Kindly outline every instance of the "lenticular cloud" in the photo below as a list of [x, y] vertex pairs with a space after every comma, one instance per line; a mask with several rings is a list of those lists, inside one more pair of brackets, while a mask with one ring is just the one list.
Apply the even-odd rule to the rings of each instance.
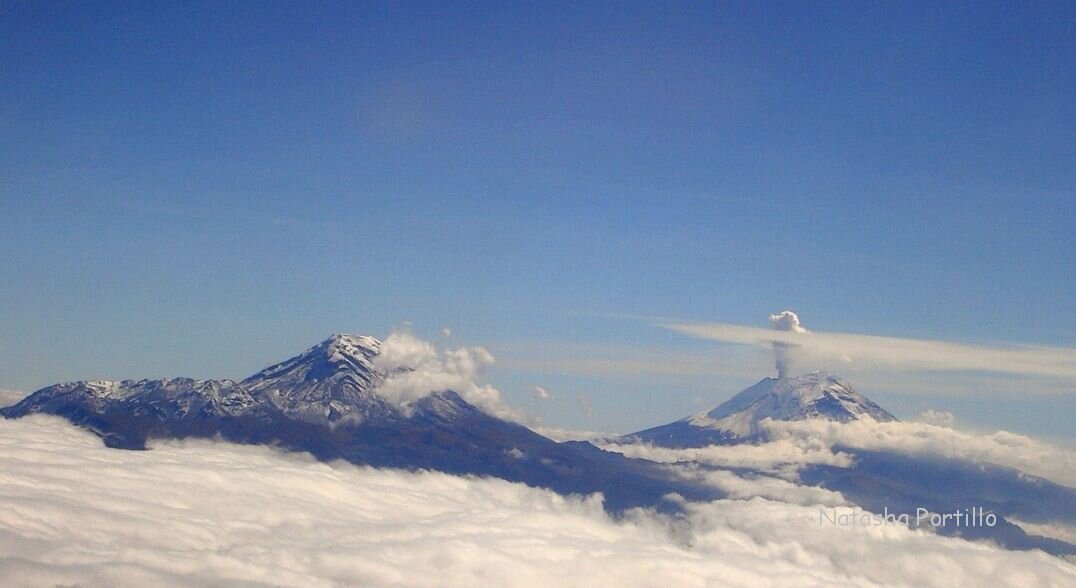
[[674, 520], [641, 510], [615, 521], [604, 513], [598, 496], [564, 498], [553, 493], [503, 481], [363, 468], [341, 463], [326, 464], [271, 449], [202, 441], [161, 443], [144, 452], [105, 449], [95, 437], [53, 417], [38, 416], [0, 423], [0, 586], [329, 586], [350, 585], [467, 586], [622, 585], [833, 586], [918, 585], [1072, 586], [1076, 579], [1076, 566], [1040, 553], [1019, 553], [894, 527], [849, 529], [820, 526], [818, 508], [758, 498], [686, 505], [687, 516]]

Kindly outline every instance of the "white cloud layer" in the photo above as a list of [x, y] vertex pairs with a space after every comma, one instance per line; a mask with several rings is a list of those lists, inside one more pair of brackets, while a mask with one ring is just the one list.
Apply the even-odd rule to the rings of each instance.
[[977, 434], [925, 423], [856, 421], [845, 423], [817, 420], [795, 421], [791, 422], [766, 420], [761, 424], [773, 440], [800, 446], [830, 447], [838, 445], [869, 450], [886, 450], [911, 455], [934, 455], [983, 462], [1012, 467], [1072, 487], [1076, 487], [1076, 451], [1057, 446], [1015, 433], [1000, 431], [990, 434]]
[[920, 412], [917, 420], [924, 423], [941, 427], [952, 428], [955, 423], [955, 416], [950, 412], [931, 409]]
[[748, 468], [773, 472], [782, 471], [786, 465], [797, 469], [801, 465], [816, 464], [850, 467], [853, 458], [846, 453], [833, 450], [832, 443], [821, 437], [789, 435], [765, 444], [715, 445], [697, 448], [675, 449], [655, 446], [645, 443], [611, 443], [600, 440], [596, 441], [602, 448], [632, 457], [665, 463], [688, 461], [724, 468]]
[[1041, 553], [1014, 552], [897, 527], [842, 528], [820, 525], [819, 508], [757, 498], [687, 505], [688, 517], [677, 521], [640, 511], [619, 522], [607, 517], [596, 498], [566, 498], [518, 484], [429, 473], [409, 473], [321, 463], [261, 447], [244, 447], [203, 441], [158, 443], [148, 452], [106, 450], [95, 437], [56, 418], [37, 416], [15, 421], [0, 420], [0, 574], [0, 585], [11, 586], [443, 586], [880, 586], [1074, 586], [1076, 566]]
[[[774, 352], [765, 345], [737, 345], [705, 350], [649, 346], [629, 347], [557, 341], [498, 345], [498, 368], [521, 371], [532, 374], [554, 374], [624, 380], [633, 383], [645, 381], [655, 386], [681, 385], [703, 390], [719, 391], [728, 396], [771, 373]], [[903, 370], [862, 363], [850, 363], [842, 358], [826, 359], [796, 356], [795, 372], [825, 369], [851, 380], [857, 389], [872, 397], [879, 392], [928, 397], [975, 397], [994, 396], [1025, 398], [1031, 395], [1070, 395], [1076, 392], [1076, 381], [1071, 377], [1052, 377], [1002, 373]], [[775, 331], [762, 331], [773, 336]], [[813, 334], [801, 334], [803, 339]]]
[[[714, 445], [697, 448], [676, 449], [656, 446], [648, 443], [621, 443], [614, 439], [595, 439], [591, 442], [604, 449], [631, 457], [669, 464], [670, 470], [682, 476], [704, 482], [725, 492], [732, 498], [762, 497], [795, 504], [836, 506], [850, 504], [840, 493], [821, 488], [797, 484], [799, 468], [808, 464], [819, 464], [848, 467], [853, 464], [853, 456], [834, 449], [821, 439], [788, 437], [764, 444]], [[762, 475], [739, 475], [725, 469], [710, 468], [745, 468], [765, 473]]]
[[1020, 527], [1029, 534], [1043, 536], [1052, 538], [1067, 542], [1071, 544], [1076, 544], [1076, 526], [1066, 525], [1062, 523], [1032, 523], [1023, 521], [1009, 517], [1008, 520]]
[[[1072, 487], [1076, 487], [1076, 451], [1042, 442], [1026, 436], [1003, 431], [985, 435], [954, 430], [949, 412], [930, 415], [944, 424], [859, 421], [844, 423], [816, 420], [790, 422], [766, 420], [761, 424], [772, 440], [765, 443], [678, 449], [658, 447], [645, 443], [619, 443], [611, 438], [591, 441], [604, 449], [633, 457], [669, 464], [682, 475], [693, 477], [725, 491], [732, 498], [763, 497], [798, 504], [847, 504], [840, 493], [798, 484], [800, 467], [811, 464], [851, 467], [855, 456], [833, 448], [837, 446], [855, 449], [890, 451], [906, 455], [940, 456], [1012, 467]], [[1032, 533], [1071, 541], [1073, 529], [1061, 526], [1019, 523]], [[728, 471], [709, 469], [705, 466], [720, 468], [748, 468], [766, 475], [742, 476]]]
[[796, 361], [815, 367], [833, 369], [843, 364], [891, 370], [950, 371], [977, 371], [1072, 379], [1076, 379], [1076, 349], [1044, 346], [992, 345], [976, 345], [940, 341], [842, 333], [777, 331], [759, 328], [719, 323], [701, 324], [685, 324], [669, 323], [661, 326], [690, 336], [729, 343], [769, 348], [777, 343], [796, 347]]
[[666, 463], [691, 462], [722, 468], [749, 468], [767, 472], [795, 482], [798, 469], [803, 465], [817, 464], [847, 467], [853, 464], [853, 456], [833, 448], [837, 446], [868, 450], [891, 451], [907, 455], [931, 455], [1007, 466], [1072, 487], [1076, 487], [1076, 451], [1015, 433], [1000, 431], [990, 434], [972, 433], [934, 424], [922, 422], [894, 422], [880, 423], [868, 420], [845, 423], [821, 420], [781, 421], [766, 419], [760, 424], [771, 440], [767, 443], [680, 449], [657, 447], [643, 443], [617, 443], [599, 439], [593, 441], [603, 448], [633, 457]]
[[840, 506], [853, 506], [841, 493], [818, 487], [803, 485], [778, 477], [766, 475], [739, 475], [726, 470], [711, 470], [687, 464], [678, 464], [669, 468], [682, 476], [704, 482], [725, 492], [730, 499], [748, 499], [757, 497], [806, 506], [821, 505], [833, 507]]
[[607, 432], [603, 432], [555, 427], [539, 424], [529, 427], [533, 430], [544, 436], [559, 442], [566, 441], [586, 441], [597, 442], [604, 439], [615, 436]]

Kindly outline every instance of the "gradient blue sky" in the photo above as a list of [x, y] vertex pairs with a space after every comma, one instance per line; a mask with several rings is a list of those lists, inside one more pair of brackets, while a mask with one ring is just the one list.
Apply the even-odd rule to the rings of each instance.
[[[512, 402], [559, 426], [622, 431], [660, 423], [712, 405], [766, 374], [762, 357], [720, 374], [619, 373], [578, 367], [596, 357], [721, 357], [727, 347], [655, 327], [653, 317], [765, 326], [768, 313], [792, 307], [812, 329], [928, 339], [1076, 347], [1076, 4], [1069, 2], [955, 4], [919, 3], [413, 3], [1, 3], [0, 20], [0, 388], [31, 390], [60, 380], [162, 376], [241, 377], [339, 331], [380, 335], [410, 320], [416, 333], [449, 344], [484, 344], [501, 362], [488, 378]], [[922, 376], [916, 392], [893, 383], [860, 389], [906, 419], [929, 407], [952, 410], [963, 424], [1073, 438], [1076, 382], [1061, 381], [1062, 393], [993, 392], [988, 378], [941, 393], [923, 391]], [[535, 384], [555, 395], [540, 405], [529, 397]]]

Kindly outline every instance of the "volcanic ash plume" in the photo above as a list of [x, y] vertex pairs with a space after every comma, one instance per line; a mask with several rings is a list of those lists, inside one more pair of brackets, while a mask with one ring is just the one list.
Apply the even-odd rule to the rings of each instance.
[[[798, 333], [805, 333], [809, 332], [801, 324], [798, 316], [794, 311], [786, 310], [776, 314], [770, 315], [769, 320], [774, 330]], [[775, 358], [775, 364], [779, 378], [786, 378], [790, 369], [792, 352], [796, 345], [784, 342], [774, 341], [773, 346]]]

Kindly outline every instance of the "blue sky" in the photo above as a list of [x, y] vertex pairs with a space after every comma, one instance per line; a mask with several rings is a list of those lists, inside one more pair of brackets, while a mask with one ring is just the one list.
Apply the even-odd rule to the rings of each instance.
[[[621, 431], [667, 421], [711, 405], [765, 375], [763, 353], [716, 373], [621, 372], [586, 368], [597, 358], [712, 358], [725, 363], [744, 351], [657, 327], [663, 319], [765, 326], [768, 314], [791, 307], [811, 329], [932, 340], [1076, 348], [1076, 107], [1076, 8], [1070, 3], [864, 6], [858, 3], [626, 4], [424, 3], [291, 5], [236, 2], [165, 6], [134, 3], [4, 3], [0, 14], [0, 388], [31, 390], [60, 380], [163, 376], [240, 377], [339, 331], [384, 335], [408, 321], [417, 334], [449, 344], [484, 344], [500, 361], [488, 378], [511, 401], [560, 426]], [[951, 409], [965, 425], [1073, 437], [1075, 381], [961, 373], [917, 375], [907, 388], [896, 374], [860, 381], [860, 389], [905, 419], [925, 408]], [[529, 399], [533, 385], [549, 388], [555, 398], [540, 404]]]

